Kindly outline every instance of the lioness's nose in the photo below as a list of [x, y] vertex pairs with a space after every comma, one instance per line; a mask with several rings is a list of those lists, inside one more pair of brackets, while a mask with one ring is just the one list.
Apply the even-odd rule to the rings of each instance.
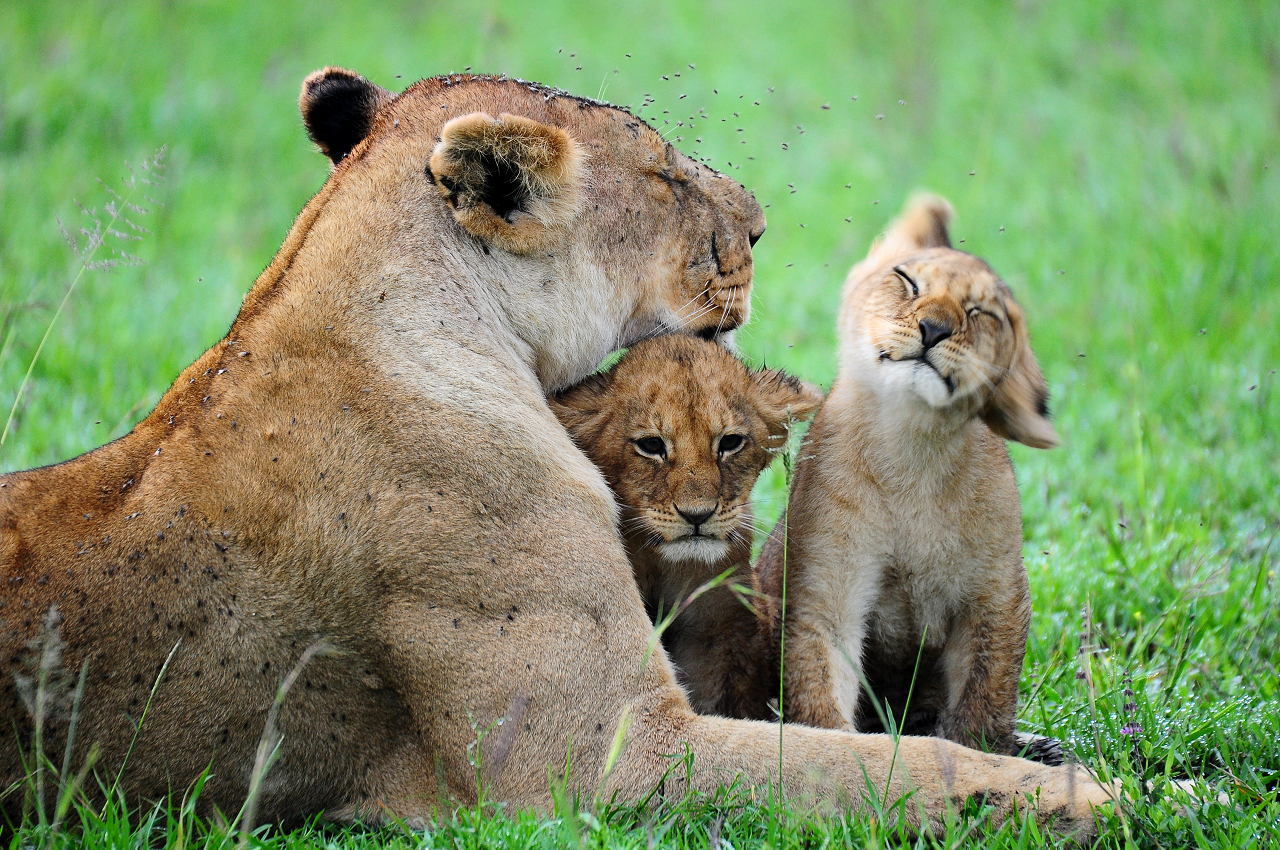
[[715, 512], [715, 506], [708, 507], [702, 506], [687, 508], [683, 508], [677, 505], [675, 507], [676, 511], [686, 522], [695, 527], [699, 526], [712, 517]]
[[953, 329], [934, 321], [927, 319], [920, 319], [919, 324], [924, 350], [926, 351], [953, 335]]

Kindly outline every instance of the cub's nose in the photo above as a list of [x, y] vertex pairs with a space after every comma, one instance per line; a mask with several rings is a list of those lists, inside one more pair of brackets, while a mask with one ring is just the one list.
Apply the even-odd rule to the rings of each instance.
[[919, 324], [924, 350], [927, 351], [936, 345], [952, 336], [953, 329], [929, 319], [920, 319]]
[[715, 512], [715, 506], [705, 507], [701, 506], [694, 508], [681, 508], [678, 504], [675, 508], [676, 512], [688, 523], [695, 528], [703, 524], [713, 516]]

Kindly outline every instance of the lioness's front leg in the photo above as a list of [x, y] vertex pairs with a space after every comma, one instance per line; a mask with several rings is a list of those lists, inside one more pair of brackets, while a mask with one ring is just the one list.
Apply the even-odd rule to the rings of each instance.
[[[957, 811], [970, 801], [992, 806], [994, 820], [1006, 819], [1016, 811], [1032, 815], [1058, 833], [1086, 837], [1097, 834], [1095, 810], [1110, 811], [1113, 796], [1078, 767], [1049, 767], [1016, 758], [979, 752], [938, 738], [851, 733], [785, 724], [781, 745], [782, 786], [789, 799], [850, 807], [862, 813], [879, 808], [890, 822], [900, 819], [913, 826], [937, 828], [950, 811]], [[706, 793], [737, 778], [749, 787], [778, 782], [779, 740], [777, 724], [695, 716], [673, 699], [639, 712], [627, 751], [605, 786], [626, 799], [645, 795], [661, 780], [667, 796], [680, 796], [687, 780]], [[670, 758], [689, 753], [689, 762]]]

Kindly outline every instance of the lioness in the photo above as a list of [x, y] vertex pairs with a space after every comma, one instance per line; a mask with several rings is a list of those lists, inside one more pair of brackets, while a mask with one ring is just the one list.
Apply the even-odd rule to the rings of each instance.
[[[1045, 383], [1028, 342], [1025, 318], [1009, 289], [982, 260], [951, 248], [946, 228], [952, 212], [946, 202], [932, 197], [914, 203], [848, 276], [839, 318], [840, 368], [831, 393], [816, 417], [801, 451], [785, 521], [774, 531], [759, 564], [766, 590], [780, 593], [785, 536], [787, 571], [785, 710], [787, 718], [827, 728], [878, 728], [886, 703], [899, 727], [998, 752], [1014, 753], [1017, 697], [1031, 611], [1022, 547], [1021, 507], [1014, 475], [1002, 437], [1045, 449], [1057, 441], [1047, 417]], [[866, 686], [879, 705], [860, 695]]]
[[[600, 467], [620, 506], [622, 536], [647, 613], [656, 623], [676, 611], [662, 635], [662, 643], [695, 712], [770, 720], [769, 699], [777, 696], [778, 674], [755, 611], [730, 590], [732, 585], [754, 586], [751, 564], [754, 521], [749, 501], [753, 484], [786, 442], [790, 423], [809, 417], [822, 401], [821, 391], [778, 370], [751, 371], [720, 344], [684, 336], [664, 336], [635, 345], [613, 368], [551, 398], [551, 408], [589, 458]], [[696, 589], [728, 571], [731, 577], [687, 602]]]
[[[1, 718], [0, 786], [20, 782], [34, 729], [14, 682], [45, 614], [55, 608], [68, 672], [89, 664], [76, 741], [77, 763], [96, 741], [104, 776], [120, 770], [133, 801], [182, 791], [208, 767], [201, 804], [234, 813], [245, 798], [258, 742], [281, 680], [319, 639], [331, 647], [302, 668], [279, 714], [280, 756], [261, 787], [259, 816], [288, 825], [322, 809], [329, 817], [426, 821], [435, 810], [484, 795], [516, 809], [551, 805], [548, 765], [563, 765], [572, 745], [570, 787], [633, 800], [654, 789], [686, 746], [695, 759], [692, 782], [707, 790], [738, 775], [750, 785], [778, 778], [778, 727], [694, 715], [661, 652], [642, 667], [650, 627], [618, 532], [611, 491], [551, 413], [544, 394], [590, 375], [605, 353], [671, 326], [712, 335], [748, 319], [753, 243], [766, 227], [761, 208], [736, 182], [686, 158], [629, 112], [514, 79], [459, 75], [428, 79], [395, 96], [346, 70], [329, 68], [308, 77], [300, 95], [304, 124], [335, 167], [250, 291], [228, 335], [183, 372], [157, 406], [129, 435], [74, 460], [0, 478]], [[788, 728], [780, 778], [790, 792], [858, 802], [869, 787], [893, 798], [914, 791], [903, 816], [937, 822], [954, 800], [984, 795], [1004, 817], [1038, 791], [1038, 812], [1064, 830], [1094, 830], [1093, 808], [1110, 797], [1083, 774], [972, 751], [947, 742]], [[43, 728], [47, 752], [60, 753], [66, 717]], [[157, 679], [155, 697], [133, 746], [134, 729]], [[610, 761], [613, 741], [627, 718], [624, 748]], [[665, 787], [677, 794], [686, 774], [674, 770]], [[482, 733], [479, 777], [469, 758]], [[13, 817], [19, 794], [3, 803]]]

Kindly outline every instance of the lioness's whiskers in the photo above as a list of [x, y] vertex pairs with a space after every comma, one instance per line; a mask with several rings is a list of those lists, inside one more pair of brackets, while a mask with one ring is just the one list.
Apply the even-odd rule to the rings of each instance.
[[736, 294], [736, 290], [731, 290], [729, 294], [729, 298], [724, 306], [722, 315], [716, 327], [715, 335], [719, 335], [723, 327], [724, 323], [728, 318]]
[[695, 304], [702, 297], [709, 294], [710, 290], [709, 287], [704, 286], [704, 288], [698, 292], [674, 312], [678, 317], [687, 308]]
[[[704, 316], [716, 309], [714, 302], [710, 297], [710, 287], [705, 287], [674, 312], [674, 324], [664, 319], [658, 319], [658, 328], [646, 335], [644, 339], [651, 339], [669, 333], [677, 333]], [[690, 317], [682, 315], [687, 307], [696, 305], [696, 302], [704, 296], [708, 298], [708, 303], [704, 306], [698, 306]]]
[[683, 317], [678, 314], [676, 318], [678, 323], [674, 329], [678, 331], [686, 327], [717, 309], [713, 302], [707, 305], [699, 308], [691, 315], [687, 317]]

